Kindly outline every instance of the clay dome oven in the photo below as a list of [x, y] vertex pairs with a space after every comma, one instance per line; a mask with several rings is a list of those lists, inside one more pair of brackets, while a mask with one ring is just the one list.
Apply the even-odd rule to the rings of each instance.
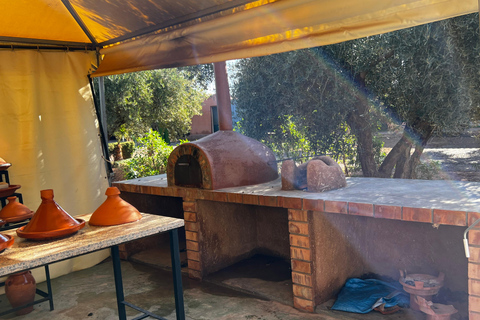
[[194, 142], [186, 143], [179, 146], [172, 152], [168, 160], [167, 171], [168, 186], [177, 186], [207, 189], [211, 190], [256, 184], [267, 182], [278, 178], [276, 159], [271, 149], [257, 141], [233, 131], [219, 131]]

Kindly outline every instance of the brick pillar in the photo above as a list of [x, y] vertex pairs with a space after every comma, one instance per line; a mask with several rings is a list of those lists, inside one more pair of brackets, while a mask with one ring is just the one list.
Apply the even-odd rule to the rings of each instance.
[[312, 213], [304, 210], [288, 209], [289, 228], [290, 248], [292, 275], [294, 302], [294, 307], [298, 309], [310, 312], [314, 312], [315, 304], [315, 300], [312, 271], [313, 267], [313, 254], [311, 247], [312, 240], [310, 235], [309, 216]]
[[197, 218], [197, 207], [195, 199], [184, 199], [183, 204], [184, 215], [186, 235], [186, 247], [187, 251], [188, 271], [189, 277], [195, 279], [202, 279], [202, 268], [200, 255], [199, 234], [199, 224]]
[[475, 229], [469, 230], [469, 238], [470, 256], [468, 266], [468, 282], [469, 304], [469, 320], [480, 320], [480, 229]]

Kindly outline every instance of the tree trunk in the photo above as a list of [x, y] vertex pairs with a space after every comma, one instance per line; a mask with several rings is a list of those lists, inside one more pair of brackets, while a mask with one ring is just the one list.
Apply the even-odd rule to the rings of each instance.
[[[363, 174], [364, 177], [373, 177], [377, 175], [377, 169], [374, 157], [373, 138], [369, 110], [368, 101], [365, 94], [364, 94], [362, 89], [357, 98], [358, 102], [357, 102], [355, 110], [351, 111], [347, 118], [347, 123], [350, 127], [357, 140], [357, 151]], [[358, 84], [361, 89], [365, 88], [365, 73], [360, 73], [356, 78]]]
[[408, 164], [405, 171], [404, 178], [409, 179], [414, 179], [416, 178], [416, 174], [415, 170], [418, 165], [420, 162], [421, 155], [423, 154], [424, 148], [425, 148], [423, 144], [421, 145], [417, 145], [413, 154], [410, 158], [408, 162]]
[[400, 153], [395, 166], [394, 178], [403, 178], [408, 166], [408, 162], [410, 158], [410, 155], [412, 146], [410, 144], [401, 155]]
[[121, 143], [117, 143], [114, 148], [113, 151], [114, 161], [118, 161], [123, 160], [122, 150], [122, 146], [119, 144]]
[[422, 155], [426, 145], [432, 136], [433, 134], [433, 128], [429, 128], [425, 136], [421, 138], [421, 142], [417, 146], [416, 144], [415, 150], [412, 156], [410, 157], [404, 176], [407, 179], [415, 179], [416, 177], [416, 171], [415, 173], [416, 168], [420, 162], [421, 155]]
[[404, 131], [402, 137], [392, 149], [384, 160], [380, 167], [378, 172], [378, 176], [384, 178], [389, 178], [392, 176], [393, 170], [397, 162], [399, 157], [405, 154], [406, 150], [411, 148], [412, 144]]
[[420, 141], [416, 144], [414, 153], [410, 158], [405, 169], [404, 178], [409, 179], [415, 179], [416, 175], [415, 170], [418, 165], [420, 161], [421, 156], [427, 143], [433, 135], [434, 129], [427, 123], [423, 122], [418, 124], [417, 123], [417, 128], [421, 128], [423, 133], [418, 135]]

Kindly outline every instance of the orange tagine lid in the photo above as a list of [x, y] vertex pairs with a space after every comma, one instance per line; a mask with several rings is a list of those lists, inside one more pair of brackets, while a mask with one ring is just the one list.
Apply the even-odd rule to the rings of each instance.
[[0, 219], [5, 221], [6, 223], [10, 223], [22, 221], [30, 218], [33, 216], [34, 212], [24, 205], [16, 201], [17, 197], [13, 196], [7, 198], [9, 202], [0, 212]]
[[84, 227], [85, 221], [80, 219], [76, 219], [71, 216], [59, 205], [53, 200], [54, 195], [52, 189], [41, 190], [42, 202], [33, 216], [30, 222], [25, 226], [17, 229], [17, 235], [24, 238], [42, 240], [63, 237], [74, 233]]
[[103, 204], [98, 207], [89, 220], [89, 224], [95, 226], [108, 226], [124, 224], [140, 220], [143, 217], [137, 209], [127, 202], [120, 198], [120, 192], [118, 188], [114, 187], [109, 187], [106, 191], [107, 198]]

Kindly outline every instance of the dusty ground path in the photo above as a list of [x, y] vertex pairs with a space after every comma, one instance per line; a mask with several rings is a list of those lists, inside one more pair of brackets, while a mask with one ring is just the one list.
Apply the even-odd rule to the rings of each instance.
[[[432, 164], [426, 168], [438, 167], [438, 171], [432, 179], [472, 181], [480, 181], [480, 139], [476, 138], [480, 132], [480, 128], [474, 128], [457, 137], [434, 137], [427, 145], [422, 156], [422, 162], [425, 164]], [[402, 132], [381, 132], [380, 136], [384, 142], [384, 147], [388, 150], [394, 146], [401, 137]]]

